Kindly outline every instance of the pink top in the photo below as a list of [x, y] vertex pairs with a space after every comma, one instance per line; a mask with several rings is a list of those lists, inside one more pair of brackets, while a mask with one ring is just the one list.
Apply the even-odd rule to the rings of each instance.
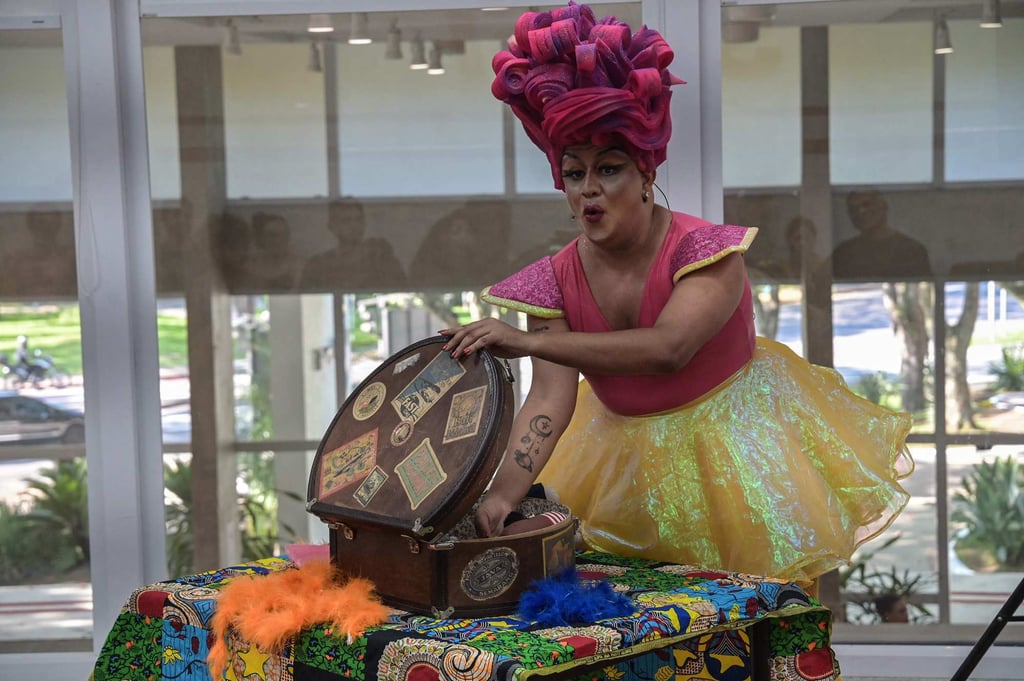
[[[609, 410], [624, 415], [640, 415], [661, 412], [689, 403], [715, 388], [741, 368], [752, 356], [755, 338], [751, 294], [748, 284], [737, 308], [721, 330], [696, 353], [686, 366], [674, 374], [623, 375], [584, 374], [596, 395]], [[484, 291], [484, 300], [544, 317], [564, 317], [572, 331], [605, 332], [614, 330], [602, 314], [590, 290], [574, 241], [554, 255], [543, 259]], [[641, 305], [638, 327], [651, 328], [671, 295], [674, 284], [687, 274], [719, 260], [729, 253], [746, 251], [758, 231], [754, 228], [713, 224], [691, 215], [673, 212], [673, 220], [648, 276]]]

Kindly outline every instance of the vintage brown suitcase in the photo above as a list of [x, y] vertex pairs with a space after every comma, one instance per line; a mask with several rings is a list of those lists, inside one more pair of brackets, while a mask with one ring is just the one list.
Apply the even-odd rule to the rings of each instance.
[[[554, 506], [568, 517], [555, 524], [518, 535], [476, 538], [472, 511], [500, 463], [511, 426], [514, 407], [509, 366], [484, 350], [458, 362], [442, 349], [446, 339], [440, 336], [419, 341], [393, 355], [373, 372], [346, 399], [322, 439], [310, 473], [307, 509], [329, 525], [331, 559], [343, 573], [370, 578], [386, 605], [432, 616], [489, 616], [514, 612], [522, 591], [532, 582], [573, 566], [575, 521], [564, 507]], [[518, 509], [526, 518], [550, 510], [552, 502], [527, 498]]]

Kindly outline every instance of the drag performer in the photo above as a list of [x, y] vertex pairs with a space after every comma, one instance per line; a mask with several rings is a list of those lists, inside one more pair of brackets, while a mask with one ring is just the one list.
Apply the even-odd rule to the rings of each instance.
[[533, 384], [515, 421], [503, 463], [479, 509], [477, 521], [485, 536], [500, 534], [507, 515], [538, 479], [580, 518], [582, 538], [591, 548], [619, 554], [808, 582], [847, 561], [858, 545], [885, 529], [909, 500], [899, 481], [914, 468], [904, 444], [912, 417], [883, 409], [850, 392], [838, 372], [810, 364], [779, 343], [755, 337], [751, 298], [743, 257], [757, 229], [716, 224], [654, 204], [654, 182], [670, 136], [669, 87], [683, 83], [667, 71], [674, 53], [658, 32], [644, 27], [635, 33], [611, 16], [597, 22], [590, 8], [572, 3], [566, 9], [521, 15], [507, 49], [494, 56], [492, 94], [507, 103], [551, 164], [555, 187], [562, 190], [581, 234], [557, 254], [544, 258], [483, 292], [486, 301], [528, 314], [527, 332], [490, 318], [441, 332], [450, 338], [445, 347], [459, 358], [485, 347], [500, 357], [532, 357]]

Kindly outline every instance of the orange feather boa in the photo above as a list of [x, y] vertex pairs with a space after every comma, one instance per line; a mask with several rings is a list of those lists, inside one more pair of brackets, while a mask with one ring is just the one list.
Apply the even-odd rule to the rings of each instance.
[[279, 651], [288, 640], [306, 628], [318, 623], [330, 623], [350, 640], [362, 634], [366, 628], [384, 622], [389, 612], [374, 592], [372, 583], [362, 578], [341, 578], [328, 561], [314, 560], [296, 569], [290, 569], [264, 576], [248, 576], [234, 579], [218, 594], [216, 610], [211, 622], [215, 640], [209, 651], [208, 663], [214, 678], [221, 678], [229, 663], [229, 651], [226, 640], [228, 631], [232, 629], [265, 652]]

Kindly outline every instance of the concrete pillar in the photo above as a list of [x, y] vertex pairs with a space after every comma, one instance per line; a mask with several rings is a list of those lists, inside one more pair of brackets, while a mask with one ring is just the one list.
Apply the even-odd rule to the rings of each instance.
[[188, 316], [188, 343], [192, 425], [192, 511], [194, 566], [197, 571], [218, 568], [241, 559], [241, 542], [235, 486], [237, 466], [232, 447], [234, 433], [233, 360], [229, 295], [211, 246], [226, 205], [225, 146], [221, 52], [220, 46], [175, 46], [176, 87], [181, 169], [182, 212], [185, 297]]
[[[827, 253], [832, 253], [832, 200], [830, 170], [829, 85], [829, 68], [828, 27], [801, 27], [801, 119], [802, 171], [800, 197], [800, 216], [810, 220], [817, 228], [817, 245]], [[805, 358], [818, 365], [833, 366], [833, 326], [831, 292], [832, 272], [830, 256], [819, 266], [817, 256], [810, 248], [814, 244], [813, 235], [805, 233], [802, 238], [803, 250], [801, 261], [803, 344]], [[818, 587], [820, 600], [832, 610], [837, 621], [845, 621], [844, 610], [841, 600], [838, 573], [833, 571], [820, 577]]]
[[[334, 415], [339, 402], [335, 385], [335, 356], [332, 341], [334, 324], [332, 296], [321, 294], [305, 295], [274, 295], [269, 298], [270, 322], [270, 400], [274, 441], [320, 440]], [[280, 494], [278, 511], [279, 533], [284, 541], [298, 540], [314, 543], [328, 540], [327, 527], [319, 518], [305, 511], [305, 494], [315, 451], [299, 452], [285, 451], [275, 453], [275, 479], [277, 489], [296, 492], [302, 499], [294, 500]]]

